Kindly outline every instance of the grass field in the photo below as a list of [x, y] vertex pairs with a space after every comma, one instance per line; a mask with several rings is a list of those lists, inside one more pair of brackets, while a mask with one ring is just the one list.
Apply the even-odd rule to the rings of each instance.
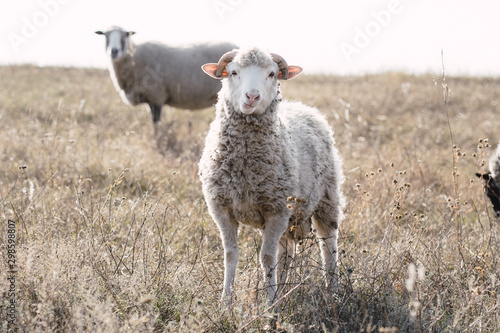
[[[223, 285], [223, 250], [216, 225], [208, 215], [197, 176], [197, 165], [214, 109], [195, 112], [164, 108], [160, 131], [155, 136], [146, 106], [129, 108], [119, 98], [106, 71], [94, 69], [42, 68], [30, 66], [0, 67], [0, 287], [0, 331], [39, 332], [259, 332], [270, 328], [258, 259], [260, 233], [243, 227], [239, 233], [240, 261], [235, 284], [236, 302], [231, 310], [218, 305]], [[442, 74], [415, 76], [393, 73], [360, 77], [302, 76], [283, 85], [284, 97], [318, 107], [326, 115], [335, 133], [336, 143], [344, 159], [346, 216], [340, 230], [340, 291], [334, 295], [327, 294], [323, 283], [316, 238], [306, 239], [293, 263], [276, 330], [293, 332], [500, 332], [499, 223], [475, 173], [486, 170], [488, 158], [499, 141], [500, 78], [447, 78], [444, 87]], [[8, 252], [8, 219], [15, 221], [16, 249], [15, 297], [9, 297]], [[16, 326], [9, 325], [8, 308], [11, 300], [15, 300]]]

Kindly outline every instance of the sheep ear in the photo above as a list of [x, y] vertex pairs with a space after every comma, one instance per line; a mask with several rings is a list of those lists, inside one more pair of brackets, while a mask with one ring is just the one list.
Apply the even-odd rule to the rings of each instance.
[[[302, 73], [303, 69], [301, 67], [297, 66], [289, 66], [288, 69], [288, 76], [287, 80], [290, 80]], [[282, 72], [280, 72], [278, 78], [279, 79], [283, 79], [283, 75]]]
[[104, 35], [105, 33], [102, 31], [95, 31], [96, 34], [100, 35]]
[[488, 181], [488, 179], [489, 181], [491, 177], [491, 173], [482, 174], [480, 173], [476, 173], [476, 176], [483, 179]]
[[302, 73], [303, 69], [301, 67], [297, 66], [289, 66], [289, 75], [288, 80], [289, 80], [297, 76]]
[[218, 64], [216, 63], [210, 63], [206, 64], [201, 67], [202, 69], [205, 73], [213, 78], [217, 79], [221, 79], [228, 76], [228, 73], [224, 70], [221, 76], [220, 77], [216, 75], [217, 67], [218, 69]]

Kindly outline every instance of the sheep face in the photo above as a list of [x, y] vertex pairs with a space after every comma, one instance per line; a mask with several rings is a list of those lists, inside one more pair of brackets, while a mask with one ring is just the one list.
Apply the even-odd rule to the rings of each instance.
[[223, 84], [224, 89], [229, 92], [229, 101], [235, 109], [245, 114], [262, 114], [279, 94], [279, 88], [278, 79], [290, 79], [301, 73], [302, 69], [297, 66], [288, 66], [284, 60], [279, 56], [267, 53], [255, 48], [254, 49], [231, 51], [222, 56], [218, 64], [207, 64], [201, 67], [207, 74], [214, 78], [220, 79], [224, 79]]
[[123, 29], [118, 27], [114, 27], [104, 32], [100, 31], [96, 31], [95, 33], [101, 35], [105, 35], [106, 39], [106, 50], [107, 54], [111, 57], [112, 61], [117, 61], [123, 57], [127, 52], [130, 47], [130, 42], [129, 37], [136, 33], [132, 31], [126, 31]]
[[235, 108], [245, 114], [262, 114], [276, 97], [278, 93], [278, 83], [277, 79], [278, 67], [274, 62], [270, 61], [266, 66], [262, 66], [252, 65], [244, 67], [234, 61], [227, 66], [228, 78], [224, 84], [228, 86], [230, 93], [230, 102]]

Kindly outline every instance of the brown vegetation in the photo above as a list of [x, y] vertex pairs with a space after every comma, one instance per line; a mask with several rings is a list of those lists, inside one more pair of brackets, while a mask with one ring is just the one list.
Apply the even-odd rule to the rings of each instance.
[[[105, 70], [0, 66], [0, 258], [0, 331], [7, 331], [7, 219], [16, 220], [16, 298], [17, 324], [21, 331], [172, 332], [257, 332], [269, 328], [258, 256], [260, 234], [244, 227], [239, 234], [240, 256], [234, 309], [229, 310], [219, 307], [223, 276], [223, 252], [217, 227], [207, 214], [197, 176], [197, 165], [214, 108], [197, 112], [167, 109], [155, 139], [146, 106], [130, 108], [122, 103]], [[499, 222], [473, 173], [485, 170], [485, 161], [500, 138], [498, 129], [500, 110], [500, 80], [491, 78], [446, 78], [447, 89], [440, 77], [387, 74], [359, 77], [304, 76], [283, 85], [284, 96], [318, 107], [326, 115], [335, 132], [337, 146], [344, 159], [346, 218], [340, 229], [340, 292], [329, 296], [323, 286], [316, 239], [305, 239], [290, 271], [290, 278], [280, 303], [281, 311], [276, 330], [292, 332], [374, 332], [403, 331], [492, 332], [500, 330], [499, 261]]]

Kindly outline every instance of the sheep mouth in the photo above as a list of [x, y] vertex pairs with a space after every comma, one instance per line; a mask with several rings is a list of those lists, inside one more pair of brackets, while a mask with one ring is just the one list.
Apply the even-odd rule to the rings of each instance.
[[246, 104], [248, 103], [243, 103], [241, 109], [242, 112], [246, 114], [252, 114], [255, 109], [256, 105]]

